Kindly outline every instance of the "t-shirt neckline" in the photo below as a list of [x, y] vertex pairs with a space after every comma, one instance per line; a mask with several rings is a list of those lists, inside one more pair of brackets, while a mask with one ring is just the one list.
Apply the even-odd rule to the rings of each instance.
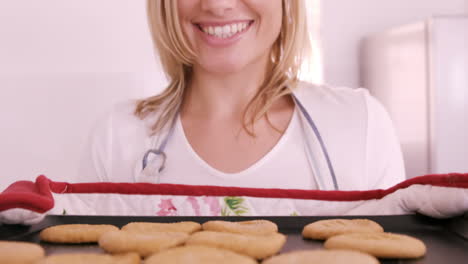
[[176, 117], [176, 122], [175, 133], [179, 135], [187, 149], [187, 151], [199, 165], [205, 169], [212, 175], [224, 178], [232, 178], [245, 176], [250, 174], [262, 166], [274, 157], [277, 152], [279, 152], [282, 147], [287, 141], [290, 137], [289, 135], [292, 133], [293, 129], [298, 128], [298, 109], [295, 105], [293, 114], [284, 133], [275, 145], [262, 157], [250, 166], [243, 170], [238, 172], [232, 173], [227, 173], [215, 168], [209, 164], [201, 157], [195, 151], [190, 143], [187, 138], [181, 121], [180, 114]]

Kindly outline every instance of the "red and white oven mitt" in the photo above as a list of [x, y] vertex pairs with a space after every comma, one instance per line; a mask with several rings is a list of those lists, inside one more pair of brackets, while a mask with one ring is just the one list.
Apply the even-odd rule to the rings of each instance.
[[468, 212], [468, 174], [449, 174], [447, 175], [430, 175], [410, 179], [386, 190], [348, 191], [295, 190], [279, 189], [262, 189], [227, 187], [137, 183], [85, 183], [75, 184], [51, 181], [44, 176], [39, 176], [35, 182], [21, 181], [12, 184], [0, 194], [0, 223], [33, 224], [41, 221], [46, 214], [95, 215], [180, 216], [313, 216], [325, 215], [329, 216], [350, 215], [393, 215], [419, 213], [438, 218], [447, 218]]

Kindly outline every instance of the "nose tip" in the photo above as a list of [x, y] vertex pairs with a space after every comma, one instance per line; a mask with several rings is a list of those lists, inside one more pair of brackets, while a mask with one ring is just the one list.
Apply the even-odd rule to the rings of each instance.
[[228, 12], [235, 8], [236, 5], [238, 0], [201, 0], [201, 9], [204, 11], [209, 12], [216, 16], [223, 16]]

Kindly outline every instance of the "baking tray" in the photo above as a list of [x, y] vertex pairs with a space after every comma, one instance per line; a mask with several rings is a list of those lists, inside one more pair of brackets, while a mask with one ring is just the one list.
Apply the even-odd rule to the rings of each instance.
[[[41, 230], [47, 227], [62, 224], [74, 224], [78, 223], [95, 224], [111, 224], [120, 227], [130, 222], [140, 221], [145, 222], [166, 222], [193, 221], [201, 223], [211, 220], [241, 221], [257, 219], [265, 219], [275, 222], [278, 226], [280, 232], [288, 235], [287, 241], [281, 252], [283, 253], [303, 249], [323, 249], [323, 242], [303, 239], [301, 233], [303, 227], [312, 222], [325, 219], [332, 219], [337, 217], [310, 217], [298, 216], [276, 217], [144, 217], [122, 216], [67, 216], [48, 215], [41, 223], [32, 226], [10, 225], [0, 225], [0, 240], [25, 241], [40, 243], [45, 249], [47, 254], [78, 252], [103, 252], [96, 244], [74, 245], [63, 245], [40, 242], [38, 235]], [[452, 263], [468, 263], [468, 218], [464, 217], [442, 220], [430, 218], [420, 215], [401, 215], [397, 216], [365, 216], [339, 217], [344, 219], [365, 218], [375, 221], [384, 227], [385, 231], [410, 235], [418, 238], [425, 242], [428, 250], [426, 256], [420, 259], [412, 260], [380, 259], [381, 263], [424, 263], [429, 264]]]

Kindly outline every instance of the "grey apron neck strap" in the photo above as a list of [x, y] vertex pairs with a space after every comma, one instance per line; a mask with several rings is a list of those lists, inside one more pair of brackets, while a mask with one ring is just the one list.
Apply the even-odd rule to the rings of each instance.
[[313, 131], [320, 145], [322, 151], [325, 157], [329, 171], [333, 181], [333, 185], [335, 190], [339, 190], [339, 188], [334, 170], [327, 150], [323, 140], [319, 131], [313, 120], [310, 115], [306, 109], [295, 95], [292, 93], [291, 95], [293, 99], [305, 118], [308, 124]]
[[161, 143], [159, 149], [161, 152], [165, 152], [164, 151], [168, 142], [172, 137], [174, 133], [175, 128], [177, 120], [179, 117], [179, 115], [180, 111], [177, 111], [171, 123], [170, 129], [169, 130], [166, 136]]
[[148, 156], [151, 154], [158, 155], [162, 156], [163, 160], [162, 166], [158, 169], [158, 172], [161, 172], [164, 168], [167, 157], [165, 153], [165, 149], [167, 145], [167, 144], [172, 137], [173, 136], [177, 120], [179, 117], [180, 110], [178, 111], [177, 111], [172, 121], [171, 120], [171, 125], [168, 132], [163, 139], [161, 143], [158, 148], [148, 150], [145, 154], [142, 161], [142, 170], [143, 170], [147, 167], [148, 163]]

